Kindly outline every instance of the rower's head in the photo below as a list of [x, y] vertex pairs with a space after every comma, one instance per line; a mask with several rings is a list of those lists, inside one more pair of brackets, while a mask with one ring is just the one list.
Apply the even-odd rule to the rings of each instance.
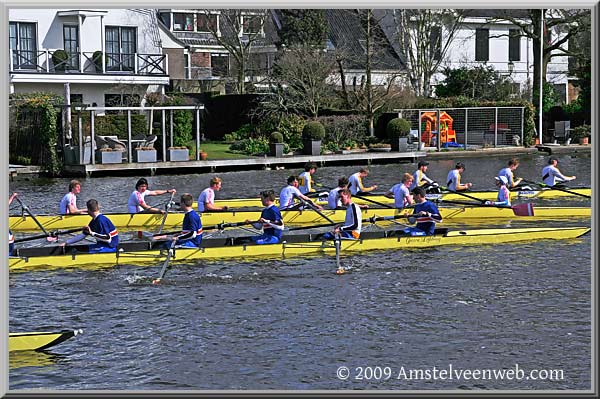
[[72, 192], [76, 194], [79, 194], [81, 190], [81, 183], [77, 180], [71, 180], [69, 184], [69, 192]]
[[511, 170], [515, 170], [519, 166], [519, 162], [520, 163], [518, 158], [513, 158], [508, 161], [508, 166]]
[[351, 200], [352, 196], [350, 190], [347, 188], [345, 188], [341, 190], [340, 189], [339, 193], [342, 204], [345, 206], [349, 205], [351, 202]]
[[418, 165], [418, 169], [424, 172], [426, 171], [429, 164], [429, 162], [425, 161], [419, 161]]
[[136, 186], [136, 190], [142, 192], [146, 191], [148, 188], [148, 183], [147, 179], [143, 178], [141, 178], [137, 181]]
[[220, 190], [222, 186], [222, 179], [218, 177], [213, 177], [210, 181], [210, 186], [213, 190], [220, 191]]
[[550, 165], [557, 166], [558, 164], [558, 159], [554, 157], [550, 157], [552, 158], [549, 158], [548, 164]]
[[457, 162], [455, 168], [455, 169], [459, 171], [459, 173], [465, 172], [464, 171], [465, 169], [465, 165], [461, 162]]
[[309, 162], [305, 164], [304, 169], [306, 171], [310, 173], [310, 174], [314, 174], [315, 173], [317, 169], [317, 165], [313, 162]]
[[264, 206], [268, 206], [274, 203], [275, 199], [275, 194], [273, 190], [265, 190], [260, 193], [260, 198], [263, 205]]
[[186, 193], [182, 195], [181, 194], [180, 202], [180, 206], [182, 210], [186, 210], [186, 211], [191, 208], [192, 208], [193, 202], [193, 198], [191, 194], [187, 193]]
[[426, 198], [426, 192], [424, 188], [422, 187], [416, 187], [413, 191], [415, 201], [418, 203], [420, 203], [425, 202]]
[[365, 177], [368, 176], [369, 172], [368, 168], [361, 168], [359, 171], [359, 173], [361, 177]]
[[347, 177], [340, 177], [338, 180], [338, 187], [345, 188], [348, 186], [349, 182]]
[[298, 187], [298, 180], [296, 176], [292, 175], [293, 176], [289, 176], [287, 180], [287, 184], [293, 186]]
[[98, 210], [100, 210], [98, 201], [95, 199], [91, 199], [87, 201], [86, 205], [88, 212], [88, 214], [92, 216], [92, 217], [100, 211]]
[[412, 175], [409, 173], [404, 173], [403, 177], [402, 178], [402, 183], [406, 185], [404, 186], [410, 186], [412, 183], [414, 179]]
[[504, 176], [497, 176], [494, 178], [496, 182], [496, 185], [499, 187], [503, 185], [507, 185], [508, 183], [508, 179]]

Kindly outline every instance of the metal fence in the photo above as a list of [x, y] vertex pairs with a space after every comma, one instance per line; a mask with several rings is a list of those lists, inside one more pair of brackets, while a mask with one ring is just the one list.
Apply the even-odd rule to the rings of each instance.
[[[465, 147], [473, 145], [484, 146], [523, 146], [524, 132], [524, 107], [478, 107], [476, 108], [445, 108], [423, 109], [405, 109], [395, 110], [401, 118], [408, 120], [411, 124], [411, 136], [417, 136], [427, 146], [432, 146], [440, 148], [455, 147]], [[438, 140], [438, 133], [441, 129], [442, 140]]]

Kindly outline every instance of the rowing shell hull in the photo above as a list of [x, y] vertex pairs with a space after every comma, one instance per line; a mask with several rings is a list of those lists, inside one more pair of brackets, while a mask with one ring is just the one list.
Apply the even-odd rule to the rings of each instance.
[[[515, 216], [512, 209], [479, 206], [481, 207], [457, 207], [439, 208], [444, 220], [450, 222], [467, 222], [479, 219], [485, 220], [492, 219], [522, 219], [529, 220], [572, 217], [591, 217], [591, 207], [535, 207], [533, 216], [527, 217]], [[137, 230], [156, 231], [160, 228], [164, 215], [140, 213], [142, 214], [106, 214], [120, 231]], [[87, 215], [75, 215], [71, 216], [36, 216], [37, 220], [49, 231], [72, 229], [89, 224], [91, 218]], [[247, 220], [258, 220], [261, 212], [255, 211], [222, 212], [202, 214], [202, 222], [205, 227], [222, 223], [232, 223], [243, 222]], [[314, 211], [282, 211], [284, 223], [290, 225], [318, 224], [327, 223], [327, 220]], [[13, 232], [30, 231], [39, 231], [39, 227], [35, 223], [31, 217], [10, 216], [9, 220], [10, 228]], [[374, 216], [383, 217], [396, 215], [396, 210], [387, 208], [370, 208], [362, 211], [362, 218], [368, 218]], [[168, 213], [164, 228], [169, 229], [181, 228], [183, 220], [183, 213]], [[321, 212], [337, 224], [345, 221], [345, 210], [325, 210]]]
[[[415, 249], [448, 245], [468, 245], [499, 244], [523, 241], [529, 242], [548, 239], [557, 240], [577, 238], [589, 232], [589, 227], [570, 227], [568, 228], [536, 228], [457, 230], [442, 235], [426, 236], [405, 236], [401, 235], [359, 240], [342, 240], [341, 249], [343, 253], [360, 253], [373, 250]], [[313, 255], [336, 254], [331, 241], [309, 240], [297, 242], [292, 242], [294, 236], [290, 236], [285, 243], [269, 245], [251, 245], [219, 246], [194, 249], [181, 248], [176, 250], [172, 258], [173, 262], [195, 262], [205, 260], [226, 260], [256, 258], [276, 258]], [[155, 250], [144, 250], [146, 251], [90, 254], [82, 253], [77, 254], [31, 257], [27, 258], [11, 257], [9, 263], [11, 271], [39, 268], [95, 268], [120, 264], [142, 265], [151, 264], [157, 265], [166, 259], [166, 251]]]
[[49, 332], [33, 332], [13, 333], [9, 333], [9, 351], [16, 351], [43, 350], [56, 345], [82, 332], [82, 330], [71, 330], [73, 331]]

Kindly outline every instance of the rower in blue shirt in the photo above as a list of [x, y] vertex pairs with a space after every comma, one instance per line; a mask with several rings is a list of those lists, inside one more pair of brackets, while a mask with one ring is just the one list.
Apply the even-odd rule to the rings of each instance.
[[98, 201], [94, 199], [89, 199], [86, 204], [88, 213], [92, 218], [92, 221], [86, 226], [82, 228], [83, 232], [63, 243], [59, 244], [60, 246], [71, 245], [76, 243], [84, 239], [88, 236], [93, 237], [97, 242], [88, 246], [88, 252], [93, 253], [116, 252], [119, 241], [118, 231], [112, 222], [104, 215], [100, 213]]
[[252, 224], [255, 229], [263, 229], [263, 235], [252, 237], [252, 240], [257, 244], [278, 244], [281, 240], [282, 234], [284, 227], [282, 216], [278, 207], [274, 205], [275, 197], [273, 190], [268, 190], [260, 193], [261, 203], [266, 207], [262, 210], [260, 219], [256, 222]]
[[434, 235], [436, 223], [441, 222], [442, 218], [439, 211], [435, 205], [426, 199], [426, 193], [425, 189], [421, 187], [418, 187], [413, 190], [415, 203], [413, 215], [417, 217], [417, 226], [404, 230], [411, 235]]
[[[180, 209], [185, 212], [181, 233], [176, 234], [171, 237], [171, 242], [165, 242], [162, 247], [167, 249], [171, 248], [172, 241], [175, 241], [175, 248], [199, 248], [202, 241], [203, 228], [200, 215], [193, 208], [193, 198], [191, 194], [186, 193], [181, 196], [180, 203]], [[167, 238], [167, 235], [154, 237], [155, 240], [163, 239]]]

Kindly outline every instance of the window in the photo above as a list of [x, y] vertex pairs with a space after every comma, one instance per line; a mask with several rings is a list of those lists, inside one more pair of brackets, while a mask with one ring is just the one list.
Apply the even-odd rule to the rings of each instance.
[[211, 60], [212, 76], [219, 77], [223, 77], [228, 76], [229, 68], [229, 54], [211, 54]]
[[257, 34], [261, 33], [262, 27], [262, 17], [259, 15], [253, 15], [249, 16], [243, 16], [243, 34]]
[[70, 104], [73, 105], [79, 105], [83, 104], [83, 95], [81, 94], [70, 94]]
[[110, 27], [106, 26], [106, 43], [107, 71], [134, 71], [134, 66], [135, 54], [137, 50], [136, 41], [136, 28], [124, 27]]
[[567, 96], [566, 87], [567, 89], [567, 84], [562, 83], [560, 84], [553, 84], [553, 87], [555, 92], [560, 99], [560, 105], [566, 104]]
[[179, 13], [175, 13], [173, 16], [174, 19], [173, 28], [174, 31], [194, 31], [194, 14]]
[[9, 32], [9, 44], [12, 51], [12, 56], [13, 68], [18, 69], [37, 69], [37, 51], [36, 28], [34, 23], [20, 23], [11, 22]]
[[476, 38], [475, 61], [489, 61], [489, 29], [476, 29]]
[[431, 27], [430, 33], [430, 37], [431, 53], [434, 60], [440, 60], [442, 51], [441, 40], [442, 39], [441, 34], [441, 27], [433, 26], [435, 27]]
[[509, 29], [509, 61], [520, 61], [520, 41], [521, 37], [520, 34], [520, 30], [516, 29]]
[[[138, 94], [105, 94], [104, 97], [106, 107], [112, 107], [135, 106], [140, 106], [141, 99]], [[120, 113], [120, 111], [107, 111], [107, 113]]]
[[69, 58], [66, 62], [65, 69], [75, 70], [79, 69], [79, 40], [78, 27], [75, 25], [63, 25], [63, 37], [64, 51], [68, 54]]
[[217, 14], [197, 14], [197, 32], [217, 32]]

